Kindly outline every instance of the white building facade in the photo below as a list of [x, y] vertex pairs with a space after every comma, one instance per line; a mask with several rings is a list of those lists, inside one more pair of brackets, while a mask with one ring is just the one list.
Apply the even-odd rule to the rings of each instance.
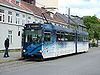
[[21, 49], [22, 47], [22, 37], [23, 29], [25, 24], [28, 23], [39, 22], [37, 21], [43, 22], [42, 19], [37, 18], [36, 15], [34, 17], [33, 13], [25, 10], [20, 9], [13, 7], [0, 3], [0, 50], [4, 50], [5, 49], [4, 44], [5, 39], [8, 37], [9, 39], [10, 44], [9, 49]]

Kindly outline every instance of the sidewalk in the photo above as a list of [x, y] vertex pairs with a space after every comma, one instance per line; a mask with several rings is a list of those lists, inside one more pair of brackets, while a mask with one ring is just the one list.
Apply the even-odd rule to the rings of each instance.
[[17, 60], [21, 58], [21, 52], [9, 52], [9, 56], [11, 56], [7, 58], [3, 58], [4, 53], [2, 51], [0, 54], [0, 64], [5, 62], [9, 62]]

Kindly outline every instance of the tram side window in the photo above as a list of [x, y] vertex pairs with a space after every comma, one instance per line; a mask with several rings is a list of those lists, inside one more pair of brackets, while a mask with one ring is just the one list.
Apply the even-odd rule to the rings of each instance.
[[83, 41], [83, 39], [82, 35], [78, 35], [78, 41]]
[[60, 41], [61, 39], [60, 40], [61, 36], [60, 32], [57, 32], [56, 36], [57, 34], [57, 41]]
[[61, 41], [64, 41], [64, 33], [62, 31], [61, 36]]
[[65, 33], [65, 41], [68, 41], [68, 33]]
[[75, 37], [75, 35], [71, 33], [65, 33], [65, 41], [74, 41]]
[[87, 36], [82, 35], [78, 35], [78, 41], [85, 41], [83, 42], [87, 41], [88, 41], [88, 40]]
[[75, 34], [71, 34], [73, 33], [70, 34], [71, 38], [70, 40], [73, 41], [75, 40]]
[[61, 33], [59, 32], [57, 32], [56, 36], [57, 34], [57, 41], [61, 41]]
[[61, 33], [62, 32], [57, 32], [56, 36], [57, 34], [57, 41], [64, 41], [64, 33], [63, 32]]
[[84, 42], [87, 42], [88, 40], [88, 36], [84, 36], [83, 39]]
[[50, 41], [51, 37], [51, 33], [49, 32], [45, 32], [44, 35], [44, 41], [48, 41], [46, 42]]

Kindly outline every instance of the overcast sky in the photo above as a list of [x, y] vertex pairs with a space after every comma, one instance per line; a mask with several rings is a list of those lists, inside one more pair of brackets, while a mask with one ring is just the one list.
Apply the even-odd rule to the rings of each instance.
[[99, 19], [100, 17], [100, 0], [59, 0], [60, 9], [59, 7], [60, 10], [58, 10], [62, 13], [67, 13], [69, 7], [71, 11], [71, 15], [77, 15], [81, 17], [84, 16], [91, 15], [89, 16], [94, 15], [96, 15]]

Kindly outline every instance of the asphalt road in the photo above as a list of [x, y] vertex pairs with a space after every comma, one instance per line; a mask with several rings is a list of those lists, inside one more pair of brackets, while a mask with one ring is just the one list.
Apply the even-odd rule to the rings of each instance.
[[44, 61], [40, 62], [32, 61], [24, 61], [24, 60], [12, 62], [1, 64], [0, 65], [0, 75], [100, 75], [100, 47], [98, 48], [94, 48], [90, 49], [88, 53], [85, 53], [74, 55], [64, 57], [51, 60]]

